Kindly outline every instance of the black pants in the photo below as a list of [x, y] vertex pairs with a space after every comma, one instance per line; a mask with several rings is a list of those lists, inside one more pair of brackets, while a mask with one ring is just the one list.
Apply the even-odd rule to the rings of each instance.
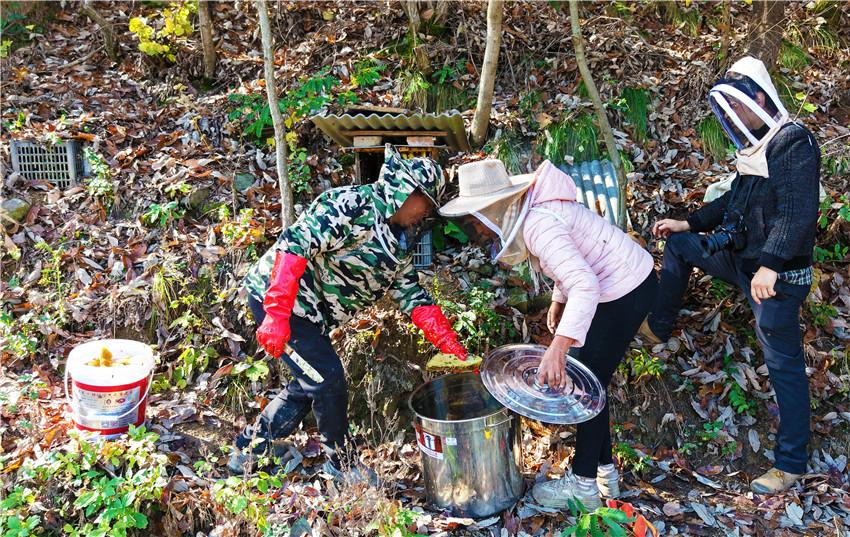
[[[606, 388], [649, 309], [657, 290], [657, 277], [654, 270], [638, 287], [626, 295], [616, 300], [598, 304], [596, 311], [587, 334], [584, 346], [570, 353], [587, 366]], [[613, 463], [608, 400], [600, 414], [588, 421], [577, 425], [577, 433], [575, 453], [573, 464], [573, 474], [590, 478], [596, 478], [598, 465]]]
[[668, 337], [673, 328], [693, 266], [702, 269], [705, 273], [740, 287], [748, 299], [756, 320], [756, 335], [762, 348], [779, 407], [780, 421], [774, 455], [776, 468], [791, 473], [805, 473], [808, 458], [807, 447], [810, 435], [810, 408], [808, 380], [806, 375], [800, 326], [800, 308], [809, 291], [809, 286], [791, 284], [778, 279], [775, 285], [776, 296], [756, 304], [750, 293], [751, 273], [742, 269], [742, 260], [727, 249], [705, 258], [698, 233], [684, 232], [671, 235], [666, 243], [663, 259], [659, 291], [649, 317], [649, 324], [654, 333], [663, 339]]
[[[322, 375], [324, 382], [319, 384], [308, 378], [297, 365], [292, 362], [285, 353], [280, 357], [286, 363], [295, 378], [272, 400], [265, 407], [254, 424], [246, 427], [235, 441], [238, 448], [247, 447], [255, 436], [267, 440], [254, 448], [256, 454], [265, 451], [274, 439], [286, 437], [296, 430], [312, 408], [320, 431], [325, 438], [326, 444], [331, 451], [331, 460], [337, 463], [336, 451], [343, 447], [348, 429], [347, 407], [348, 399], [347, 385], [342, 364], [331, 344], [329, 337], [322, 333], [317, 325], [300, 317], [292, 316], [290, 320], [291, 334], [289, 345]], [[261, 324], [265, 316], [261, 302], [249, 295], [248, 303], [257, 324]]]

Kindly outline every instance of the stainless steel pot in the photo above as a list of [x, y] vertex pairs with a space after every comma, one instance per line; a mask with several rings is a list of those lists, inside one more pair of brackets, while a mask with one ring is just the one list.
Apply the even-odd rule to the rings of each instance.
[[492, 398], [476, 373], [462, 373], [443, 376], [422, 385], [410, 396], [409, 405], [416, 417], [414, 424], [421, 456], [427, 501], [432, 508], [450, 511], [457, 516], [486, 517], [511, 507], [523, 494], [524, 484], [520, 469], [522, 464], [519, 431], [519, 418]]

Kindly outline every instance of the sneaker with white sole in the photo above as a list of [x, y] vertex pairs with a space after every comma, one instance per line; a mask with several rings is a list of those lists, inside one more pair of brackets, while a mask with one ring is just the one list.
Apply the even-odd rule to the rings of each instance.
[[798, 481], [802, 474], [795, 474], [783, 471], [774, 467], [769, 470], [764, 474], [751, 482], [751, 490], [759, 494], [774, 494], [782, 492], [789, 489]]
[[331, 476], [336, 483], [344, 485], [365, 484], [375, 487], [379, 486], [379, 480], [376, 473], [370, 468], [359, 463], [356, 464], [350, 468], [344, 469], [337, 468], [329, 459], [322, 465], [322, 471]]
[[235, 447], [231, 447], [231, 454], [227, 464], [227, 468], [233, 475], [241, 475], [247, 472], [251, 472], [258, 456], [247, 451], [234, 446]]
[[568, 474], [559, 479], [539, 483], [532, 488], [532, 495], [538, 504], [545, 507], [557, 509], [568, 509], [571, 502], [579, 501], [587, 511], [591, 512], [602, 506], [599, 490], [594, 479], [573, 476]]
[[619, 481], [620, 477], [616, 466], [613, 464], [602, 465], [598, 467], [596, 480], [598, 488], [602, 497], [609, 498], [618, 498], [620, 494], [620, 490]]

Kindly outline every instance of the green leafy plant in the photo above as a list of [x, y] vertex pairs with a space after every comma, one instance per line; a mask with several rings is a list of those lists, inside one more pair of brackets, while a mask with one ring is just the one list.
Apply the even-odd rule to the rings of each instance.
[[100, 199], [107, 207], [111, 206], [114, 201], [114, 187], [112, 181], [110, 168], [102, 156], [89, 147], [84, 148], [84, 157], [89, 164], [93, 176], [88, 179], [86, 187], [90, 196]]
[[448, 237], [462, 244], [467, 244], [469, 239], [464, 231], [454, 222], [450, 220], [444, 225], [435, 227], [432, 231], [432, 243], [436, 251], [443, 251], [446, 247]]
[[0, 356], [22, 359], [29, 358], [37, 349], [39, 331], [34, 319], [34, 313], [30, 312], [20, 317], [14, 317], [12, 313], [3, 309], [0, 314]]
[[447, 314], [454, 320], [453, 327], [459, 336], [460, 342], [474, 354], [481, 354], [490, 348], [509, 342], [516, 334], [516, 330], [511, 322], [497, 313], [493, 307], [496, 296], [493, 291], [479, 286], [473, 286], [459, 296], [455, 295], [449, 297], [440, 292], [435, 278], [434, 297], [435, 303], [441, 306]]
[[[850, 222], [850, 200], [846, 194], [842, 194], [836, 202], [832, 197], [828, 196], [821, 202], [818, 221], [819, 228], [826, 229], [830, 223], [830, 217], [846, 222]], [[848, 159], [848, 171], [850, 171], [850, 159]]]
[[830, 304], [822, 302], [815, 302], [809, 299], [806, 303], [806, 307], [811, 315], [813, 326], [822, 327], [826, 326], [830, 323], [832, 318], [838, 317], [838, 309]]
[[732, 357], [728, 354], [724, 356], [724, 371], [727, 375], [726, 382], [729, 386], [728, 396], [730, 404], [735, 411], [740, 414], [749, 414], [753, 408], [753, 404], [747, 396], [744, 389], [735, 378], [738, 373], [738, 368], [732, 364]]
[[649, 91], [644, 88], [638, 88], [626, 87], [622, 93], [622, 98], [624, 102], [624, 108], [621, 112], [626, 122], [633, 126], [634, 132], [635, 140], [641, 142], [646, 140], [648, 131], [648, 117], [651, 98]]
[[566, 157], [572, 156], [576, 162], [585, 162], [599, 159], [601, 155], [598, 143], [599, 131], [595, 124], [593, 114], [583, 112], [574, 117], [565, 120], [558, 123], [554, 123], [546, 128], [538, 139], [536, 148], [538, 153], [544, 158], [549, 160], [556, 165], [561, 165], [567, 161]]
[[256, 382], [268, 376], [269, 372], [269, 368], [266, 362], [262, 359], [257, 360], [253, 357], [249, 356], [244, 360], [237, 363], [232, 370], [231, 375], [236, 376], [243, 375], [253, 382]]
[[18, 475], [19, 480], [37, 485], [33, 490], [50, 490], [59, 491], [56, 496], [42, 499], [48, 506], [53, 505], [66, 521], [63, 530], [67, 535], [77, 537], [125, 537], [135, 530], [144, 529], [149, 525], [146, 513], [156, 512], [158, 503], [168, 481], [166, 456], [158, 451], [154, 445], [159, 436], [144, 429], [131, 426], [126, 440], [112, 441], [83, 439], [77, 432], [70, 431], [71, 440], [65, 451], [48, 451], [39, 459], [26, 461]]
[[607, 536], [616, 537], [625, 537], [627, 533], [627, 525], [634, 522], [635, 518], [628, 515], [620, 509], [608, 507], [600, 507], [589, 513], [579, 501], [572, 499], [568, 506], [571, 513], [576, 519], [576, 524], [565, 529], [561, 533], [562, 537], [572, 536], [581, 537], [603, 537]]
[[421, 72], [414, 70], [408, 70], [401, 73], [398, 77], [398, 89], [402, 96], [402, 101], [406, 104], [416, 107], [423, 110], [427, 110], [428, 102], [427, 100], [428, 94], [427, 90], [432, 86]]
[[803, 48], [787, 40], [783, 40], [780, 47], [779, 55], [777, 61], [783, 68], [793, 71], [799, 70], [808, 65], [809, 61], [808, 56]]
[[262, 531], [268, 528], [268, 523], [266, 519], [270, 506], [274, 501], [274, 496], [268, 492], [281, 488], [283, 484], [281, 479], [282, 473], [272, 475], [261, 471], [246, 479], [239, 476], [232, 476], [214, 483], [212, 489], [212, 497], [216, 503], [222, 506], [233, 516], [242, 517]]
[[617, 459], [623, 467], [629, 469], [634, 473], [639, 475], [648, 470], [650, 467], [651, 458], [639, 452], [626, 442], [618, 442], [614, 445], [612, 450]]
[[799, 90], [798, 92], [794, 93], [794, 97], [795, 101], [799, 104], [798, 110], [801, 112], [812, 113], [816, 111], [818, 106], [813, 103], [808, 102], [808, 94]]
[[414, 524], [419, 514], [415, 512], [399, 506], [397, 501], [390, 501], [382, 504], [378, 507], [374, 520], [366, 527], [366, 531], [375, 531], [379, 536], [386, 537], [424, 537], [423, 535], [415, 532], [410, 529]]
[[163, 228], [170, 224], [170, 223], [183, 217], [185, 213], [185, 209], [181, 208], [178, 201], [173, 200], [163, 204], [152, 203], [141, 217], [143, 223]]
[[[291, 129], [295, 122], [318, 111], [334, 100], [333, 90], [340, 85], [340, 80], [328, 74], [329, 68], [325, 67], [310, 77], [303, 77], [297, 87], [291, 91], [278, 101], [278, 106], [284, 118], [286, 128]], [[264, 141], [266, 137], [265, 131], [272, 128], [271, 113], [265, 93], [254, 94], [229, 94], [228, 99], [234, 106], [227, 116], [228, 121], [235, 122], [243, 129], [243, 133], [256, 141]], [[336, 102], [341, 105], [354, 103], [358, 98], [348, 89], [336, 96]]]
[[727, 158], [734, 150], [729, 141], [718, 119], [712, 114], [703, 119], [697, 126], [697, 132], [701, 140], [705, 153], [709, 155], [716, 160], [722, 160]]
[[634, 383], [649, 378], [659, 379], [666, 368], [663, 361], [657, 357], [651, 356], [646, 349], [641, 348], [633, 351], [628, 362], [624, 362], [622, 366], [630, 368], [632, 378]]
[[438, 84], [443, 84], [457, 80], [466, 69], [467, 60], [464, 56], [452, 62], [447, 62], [439, 69], [434, 72], [431, 76]]
[[698, 436], [699, 440], [705, 443], [709, 443], [717, 440], [720, 435], [720, 433], [723, 429], [723, 423], [720, 421], [714, 421], [703, 424], [703, 430], [698, 432]]
[[522, 143], [519, 136], [511, 129], [506, 129], [493, 141], [490, 150], [495, 153], [495, 157], [503, 162], [509, 173], [515, 174], [521, 172], [521, 151]]
[[307, 163], [307, 150], [301, 146], [290, 151], [289, 185], [293, 193], [297, 194], [301, 193], [305, 194], [313, 192], [309, 182], [312, 176], [310, 167]]
[[219, 228], [222, 237], [225, 242], [232, 246], [250, 246], [256, 243], [261, 242], [264, 238], [264, 229], [262, 225], [254, 219], [254, 213], [252, 208], [244, 208], [239, 211], [239, 215], [234, 219], [231, 219], [229, 212], [226, 206], [221, 206], [218, 211], [219, 218], [221, 222]]
[[831, 250], [817, 246], [814, 247], [813, 256], [814, 263], [822, 263], [832, 261], [842, 261], [847, 255], [850, 250], [850, 247], [844, 246], [836, 242]]
[[197, 12], [197, 0], [186, 0], [182, 2], [171, 2], [168, 8], [164, 8], [154, 24], [158, 26], [158, 30], [148, 24], [149, 19], [145, 17], [132, 17], [129, 22], [129, 29], [139, 41], [138, 46], [139, 50], [149, 56], [156, 57], [163, 57], [172, 62], [176, 61], [176, 45], [185, 40], [193, 33], [194, 29], [191, 20], [191, 15]]
[[353, 88], [363, 88], [372, 86], [381, 79], [382, 75], [381, 73], [385, 66], [370, 58], [368, 58], [356, 63], [350, 78], [350, 83]]

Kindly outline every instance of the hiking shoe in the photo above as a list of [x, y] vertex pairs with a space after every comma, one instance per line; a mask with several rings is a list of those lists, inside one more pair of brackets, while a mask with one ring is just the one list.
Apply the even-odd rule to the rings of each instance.
[[776, 468], [772, 468], [764, 474], [751, 482], [751, 487], [752, 491], [761, 494], [774, 494], [785, 491], [795, 484], [802, 474], [796, 474], [785, 472]]
[[537, 503], [544, 507], [556, 509], [567, 509], [571, 502], [579, 501], [589, 513], [602, 506], [599, 490], [594, 480], [587, 484], [577, 482], [582, 478], [577, 478], [570, 475], [566, 475], [559, 479], [539, 483], [532, 488], [532, 496]]
[[231, 454], [227, 464], [227, 468], [233, 475], [241, 475], [252, 470], [258, 456], [234, 446], [231, 449]]
[[596, 480], [600, 495], [606, 498], [617, 498], [620, 494], [619, 480], [620, 476], [616, 467], [613, 463], [611, 464], [603, 465], [598, 467]]
[[654, 346], [664, 342], [653, 332], [648, 323], [648, 317], [643, 320], [643, 321], [638, 331], [638, 333], [642, 338], [645, 342], [649, 343]]
[[322, 465], [322, 471], [331, 476], [336, 483], [342, 485], [366, 484], [373, 487], [376, 487], [380, 484], [376, 473], [370, 468], [358, 463], [350, 468], [344, 470], [336, 467], [329, 459]]

